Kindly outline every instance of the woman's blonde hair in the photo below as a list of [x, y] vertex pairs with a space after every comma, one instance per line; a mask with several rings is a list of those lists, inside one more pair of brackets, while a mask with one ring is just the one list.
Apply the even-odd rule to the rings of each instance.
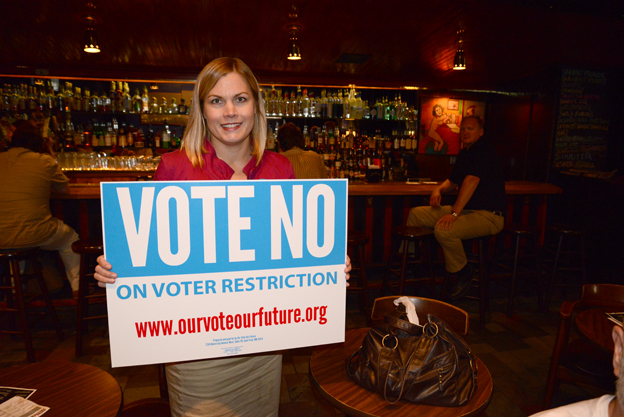
[[203, 167], [203, 155], [206, 151], [204, 143], [206, 137], [211, 138], [203, 112], [204, 99], [222, 77], [230, 73], [237, 73], [243, 78], [251, 89], [255, 107], [254, 126], [250, 135], [251, 141], [252, 153], [259, 165], [266, 145], [267, 125], [264, 104], [260, 91], [260, 87], [257, 80], [248, 66], [241, 59], [227, 57], [223, 57], [214, 60], [204, 67], [197, 79], [193, 92], [193, 99], [188, 122], [183, 138], [182, 149], [184, 149], [189, 159], [194, 167]]

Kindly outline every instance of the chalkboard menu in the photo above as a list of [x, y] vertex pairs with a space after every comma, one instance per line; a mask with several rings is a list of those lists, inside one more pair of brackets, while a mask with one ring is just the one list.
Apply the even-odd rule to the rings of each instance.
[[563, 170], [573, 169], [592, 170], [603, 170], [607, 149], [607, 143], [609, 127], [609, 112], [607, 96], [607, 78], [605, 73], [585, 70], [571, 69], [563, 69], [561, 82], [554, 149], [553, 168]]

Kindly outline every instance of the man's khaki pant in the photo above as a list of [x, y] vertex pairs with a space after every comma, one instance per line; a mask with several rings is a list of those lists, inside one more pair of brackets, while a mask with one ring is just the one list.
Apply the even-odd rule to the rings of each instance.
[[[467, 263], [466, 255], [462, 244], [462, 240], [497, 234], [501, 231], [504, 225], [504, 217], [485, 210], [464, 210], [458, 218], [454, 221], [450, 230], [446, 231], [435, 228], [434, 235], [443, 250], [446, 266], [446, 270], [450, 273], [455, 273], [464, 267]], [[429, 206], [421, 206], [410, 209], [407, 226], [419, 226], [434, 229], [436, 223], [443, 216], [452, 212], [452, 206], [442, 206], [438, 208], [433, 208]]]

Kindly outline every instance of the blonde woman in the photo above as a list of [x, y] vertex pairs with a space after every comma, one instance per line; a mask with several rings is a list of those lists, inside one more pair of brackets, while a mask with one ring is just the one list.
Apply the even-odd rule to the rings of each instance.
[[[285, 157], [273, 152], [265, 152], [266, 132], [266, 116], [258, 82], [252, 72], [241, 60], [234, 58], [219, 58], [208, 64], [199, 75], [193, 93], [193, 105], [190, 111], [189, 121], [180, 150], [164, 154], [153, 179], [162, 181], [185, 180], [224, 180], [295, 179], [291, 164]], [[166, 368], [172, 416], [252, 416], [265, 417], [278, 415], [281, 374], [281, 355], [271, 354], [257, 354], [244, 356], [168, 364]], [[117, 275], [111, 271], [112, 267], [104, 258], [99, 257], [95, 277], [103, 287], [105, 283], [114, 283]], [[351, 268], [348, 257], [345, 270], [347, 276]]]

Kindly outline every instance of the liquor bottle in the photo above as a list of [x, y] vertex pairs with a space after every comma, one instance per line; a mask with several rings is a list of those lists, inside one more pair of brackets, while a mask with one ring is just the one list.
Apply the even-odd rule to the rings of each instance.
[[127, 130], [126, 141], [128, 147], [134, 147], [135, 138], [136, 130], [135, 130], [133, 125], [131, 124]]
[[415, 133], [415, 131], [412, 131], [410, 136], [412, 141], [412, 149], [413, 151], [417, 151], [418, 147], [418, 142], [417, 137]]
[[405, 151], [406, 149], [406, 141], [407, 131], [404, 131], [399, 140], [399, 150], [401, 151]]
[[303, 89], [302, 104], [302, 111], [303, 117], [309, 117], [310, 115], [310, 101], [307, 93], [307, 89]]
[[83, 125], [78, 125], [77, 129], [74, 132], [74, 143], [75, 147], [82, 147], [84, 143], [84, 130], [82, 126]]
[[313, 92], [310, 92], [308, 95], [310, 103], [310, 107], [309, 116], [310, 117], [316, 118], [318, 116], [317, 113], [317, 104], [318, 104], [317, 100], [316, 100]]
[[276, 91], [276, 108], [277, 116], [282, 117], [284, 116], [285, 112], [285, 105], [282, 99], [282, 93], [281, 89], [278, 88]]
[[308, 132], [308, 126], [306, 125], [304, 125], [303, 132], [302, 132], [304, 139], [304, 149], [306, 150], [310, 150], [310, 136]]
[[127, 82], [124, 82], [122, 101], [123, 110], [121, 111], [124, 113], [131, 113], [132, 105], [132, 98], [130, 95], [129, 90], [129, 86]]
[[73, 111], [79, 112], [83, 110], [84, 107], [83, 104], [81, 93], [81, 88], [79, 87], [75, 87], [75, 91], [73, 99]]
[[139, 89], [135, 87], [135, 93], [133, 97], [132, 98], [132, 113], [141, 113], [143, 104], [141, 96], [139, 94]]
[[153, 130], [152, 125], [148, 125], [147, 136], [145, 139], [145, 146], [149, 148], [153, 148], [155, 147], [154, 138], [154, 134]]
[[108, 110], [107, 112], [117, 112], [121, 110], [117, 107], [117, 95], [116, 82], [111, 80], [110, 84], [110, 88], [107, 100], [106, 101], [106, 106]]
[[123, 112], [123, 83], [124, 82], [120, 81], [116, 83], [115, 98], [115, 106], [116, 112]]
[[166, 114], [167, 112], [168, 107], [166, 97], [161, 97], [161, 101], [160, 106], [158, 112], [160, 114]]
[[297, 103], [296, 109], [297, 111], [296, 116], [299, 117], [303, 117], [303, 99], [300, 86], [298, 86], [297, 89], [296, 103]]
[[112, 137], [111, 133], [112, 129], [112, 126], [110, 122], [108, 122], [106, 126], [105, 132], [104, 135], [104, 141], [102, 145], [109, 147], [112, 146]]
[[162, 133], [159, 131], [157, 131], [154, 137], [154, 145], [156, 148], [160, 148], [162, 144]]
[[267, 134], [266, 149], [270, 151], [274, 151], [276, 147], [276, 139], [272, 129], [271, 128], [269, 124], [267, 127]]
[[311, 129], [310, 134], [310, 141], [309, 150], [311, 150], [315, 152], [317, 152], [317, 132], [318, 128], [315, 126]]
[[142, 108], [141, 112], [144, 113], [149, 113], [149, 99], [148, 90], [146, 85], [144, 85], [143, 88], [143, 94], [141, 98], [142, 102]]
[[177, 102], [175, 98], [173, 98], [172, 97], [170, 107], [169, 105], [167, 113], [170, 114], [178, 114], [178, 107]]
[[[171, 146], [170, 131], [168, 123], [166, 119], [165, 118], [162, 134], [162, 147], [168, 150]], [[166, 100], [165, 103], [166, 105]]]
[[[63, 112], [65, 111], [65, 99], [63, 91], [61, 86], [59, 86], [59, 90], [56, 96], [55, 109], [56, 111]], [[18, 100], [19, 102], [19, 97]]]
[[151, 101], [149, 111], [149, 113], [155, 114], [159, 113], [160, 107], [158, 104], [157, 99], [156, 97], [151, 97]]
[[291, 117], [297, 117], [298, 111], [299, 105], [298, 107], [298, 102], [296, 98], [296, 94], [295, 91], [292, 91], [290, 95], [291, 111]]
[[345, 117], [348, 118], [356, 119], [357, 108], [355, 96], [355, 88], [353, 87], [352, 86], [349, 92], [348, 101], [347, 100], [349, 110], [348, 111], [348, 115]]
[[327, 114], [327, 99], [326, 90], [322, 88], [321, 92], [320, 105], [320, 117], [324, 118], [328, 117]]
[[91, 146], [95, 148], [100, 146], [99, 141], [100, 133], [100, 129], [98, 123], [94, 118], [92, 121]]
[[119, 143], [119, 125], [115, 117], [112, 120], [112, 125], [111, 140], [113, 148], [113, 150], [115, 150]]
[[361, 91], [357, 92], [356, 93], [356, 100], [355, 98], [356, 103], [355, 118], [358, 119], [363, 119], [363, 102], [361, 98]]
[[31, 113], [35, 111], [37, 106], [37, 103], [33, 86], [30, 86], [29, 90], [29, 94], [27, 100], [27, 107], [28, 109]]
[[404, 133], [405, 141], [405, 151], [409, 152], [412, 151], [412, 139], [408, 130], [407, 129]]
[[134, 147], [139, 148], [144, 148], [145, 146], [145, 139], [142, 127], [141, 129], [136, 130]]
[[287, 117], [291, 117], [292, 113], [292, 108], [290, 98], [290, 96], [288, 92], [284, 92], [284, 100], [283, 98], [284, 106], [284, 116]]
[[180, 104], [178, 107], [178, 114], [187, 114], [187, 107], [183, 98], [180, 99]]
[[98, 112], [103, 113], [105, 113], [107, 109], [106, 107], [107, 101], [106, 103], [107, 96], [106, 96], [103, 91], [97, 98], [98, 98]]
[[122, 148], [122, 149], [126, 147], [127, 145], [127, 139], [126, 126], [125, 122], [122, 122], [121, 126], [119, 126], [118, 135], [118, 146]]

